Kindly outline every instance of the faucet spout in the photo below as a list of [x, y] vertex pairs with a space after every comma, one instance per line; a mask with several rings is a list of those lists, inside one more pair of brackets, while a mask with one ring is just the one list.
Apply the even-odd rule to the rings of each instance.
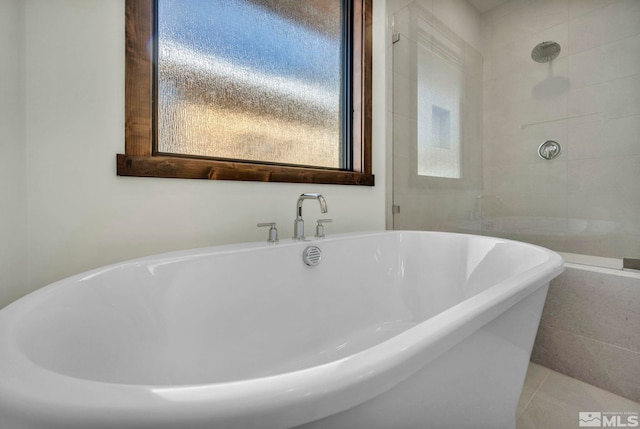
[[304, 193], [299, 196], [297, 201], [296, 212], [296, 219], [294, 222], [294, 234], [293, 238], [297, 240], [304, 240], [304, 222], [302, 216], [302, 207], [304, 200], [309, 199], [315, 199], [319, 202], [320, 206], [321, 213], [327, 213], [328, 210], [325, 198], [321, 194], [317, 193]]
[[299, 196], [297, 203], [297, 208], [296, 212], [297, 216], [296, 219], [302, 219], [302, 207], [304, 199], [315, 199], [319, 201], [321, 213], [327, 213], [327, 206], [325, 198], [321, 194], [317, 193], [304, 193]]

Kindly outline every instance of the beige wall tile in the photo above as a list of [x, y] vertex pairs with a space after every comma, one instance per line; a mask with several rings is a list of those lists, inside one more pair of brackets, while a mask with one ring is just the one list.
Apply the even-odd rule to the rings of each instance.
[[603, 159], [588, 159], [576, 160], [568, 162], [569, 193], [577, 195], [595, 195], [602, 194], [617, 195], [621, 197], [630, 196], [632, 197], [640, 195], [640, 187], [633, 187], [632, 185], [639, 182], [632, 179], [640, 173], [640, 156], [629, 156], [623, 157], [619, 157]]
[[618, 0], [569, 0], [569, 18], [576, 18], [587, 13], [592, 12], [598, 9], [606, 6], [617, 1]]
[[[574, 54], [640, 33], [640, 3], [636, 0], [623, 0], [602, 7], [593, 9], [587, 13], [569, 21], [570, 29], [569, 50]], [[570, 11], [577, 12], [572, 6], [576, 6], [575, 1], [570, 6]], [[585, 5], [583, 10], [589, 6]]]
[[640, 72], [634, 75], [605, 82], [573, 89], [569, 94], [568, 105], [568, 116], [592, 115], [600, 114], [603, 119], [609, 119], [634, 115], [640, 115]]
[[584, 86], [592, 85], [634, 75], [640, 72], [640, 55], [632, 55], [631, 52], [640, 52], [640, 35], [636, 35], [623, 39], [576, 54], [569, 57], [569, 77], [571, 81], [572, 88], [578, 88]]
[[634, 351], [640, 352], [640, 279], [610, 275], [570, 268], [566, 268], [565, 272], [551, 282], [541, 321], [543, 325], [562, 330]]
[[577, 379], [599, 387], [608, 391], [635, 401], [640, 401], [640, 354], [632, 351], [547, 326], [541, 324], [532, 353], [532, 361]]
[[632, 115], [623, 117], [607, 119], [600, 115], [595, 120], [569, 124], [568, 131], [568, 156], [570, 160], [594, 158], [599, 159], [640, 155], [640, 145], [636, 143], [640, 132], [640, 115]]

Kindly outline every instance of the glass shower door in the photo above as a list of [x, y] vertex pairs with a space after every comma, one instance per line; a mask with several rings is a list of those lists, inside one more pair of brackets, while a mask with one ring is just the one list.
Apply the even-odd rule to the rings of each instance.
[[[629, 52], [636, 46], [638, 35], [612, 40], [592, 40], [589, 49], [571, 51], [569, 43], [581, 40], [579, 27], [569, 25], [568, 19], [554, 16], [553, 26], [548, 23], [549, 16], [533, 14], [534, 6], [501, 16], [474, 16], [485, 33], [501, 37], [484, 37], [481, 47], [484, 57], [443, 22], [458, 23], [474, 17], [459, 17], [428, 0], [415, 0], [393, 14], [392, 74], [393, 178], [393, 229], [436, 230], [489, 235], [537, 244], [564, 253], [568, 260], [617, 268], [640, 266], [640, 147], [637, 143], [640, 127], [640, 61], [630, 60]], [[508, 20], [525, 19], [544, 29], [533, 35], [524, 35]], [[614, 3], [607, 7], [623, 16], [627, 3]], [[595, 21], [599, 28], [613, 28], [613, 23]]]
[[393, 228], [407, 230], [452, 230], [480, 226], [472, 223], [474, 207], [482, 190], [482, 56], [473, 48], [447, 27], [429, 10], [414, 2], [394, 14], [393, 60]]

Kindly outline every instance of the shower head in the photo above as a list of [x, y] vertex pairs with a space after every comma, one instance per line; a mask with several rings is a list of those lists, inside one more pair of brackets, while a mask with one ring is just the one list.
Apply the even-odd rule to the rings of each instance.
[[551, 41], [545, 41], [535, 46], [531, 53], [531, 58], [535, 61], [541, 63], [545, 63], [550, 61], [554, 59], [560, 54], [561, 48], [559, 44], [555, 42]]

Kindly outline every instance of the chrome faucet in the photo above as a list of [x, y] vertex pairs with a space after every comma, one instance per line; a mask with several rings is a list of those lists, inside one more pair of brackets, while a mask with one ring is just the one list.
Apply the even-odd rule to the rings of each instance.
[[294, 223], [294, 232], [293, 239], [298, 240], [305, 240], [304, 231], [304, 221], [302, 217], [302, 204], [305, 199], [317, 199], [320, 205], [320, 209], [322, 213], [327, 213], [327, 206], [326, 202], [324, 198], [321, 194], [317, 193], [304, 193], [299, 196], [297, 201], [296, 216]]

